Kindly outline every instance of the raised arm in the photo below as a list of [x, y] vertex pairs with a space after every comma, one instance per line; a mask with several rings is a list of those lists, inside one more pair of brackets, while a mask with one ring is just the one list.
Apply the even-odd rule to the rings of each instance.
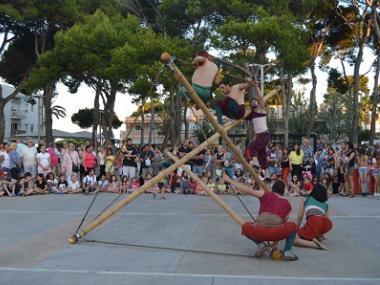
[[223, 180], [234, 186], [240, 190], [241, 191], [249, 195], [253, 196], [257, 198], [262, 198], [265, 193], [265, 191], [263, 190], [253, 190], [249, 187], [242, 183], [236, 181], [230, 178], [228, 175], [224, 174], [223, 176]]

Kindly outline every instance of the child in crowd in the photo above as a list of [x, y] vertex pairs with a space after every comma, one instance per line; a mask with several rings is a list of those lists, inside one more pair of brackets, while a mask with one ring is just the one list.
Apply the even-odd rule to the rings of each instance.
[[305, 174], [304, 177], [302, 190], [301, 188], [300, 191], [301, 196], [307, 196], [311, 193], [313, 189], [313, 185], [310, 180], [310, 178], [309, 176]]
[[328, 178], [324, 176], [321, 181], [321, 185], [323, 185], [326, 189], [329, 197], [330, 196], [332, 195], [332, 187], [330, 182]]
[[196, 193], [196, 190], [198, 185], [196, 181], [195, 182], [193, 178], [190, 178], [189, 183], [189, 188], [191, 193], [194, 194]]
[[127, 176], [125, 174], [123, 177], [122, 175], [120, 186], [120, 192], [123, 193], [127, 193], [129, 188], [129, 181]]
[[36, 194], [48, 194], [49, 192], [46, 182], [42, 173], [41, 173], [37, 175], [36, 180], [34, 184], [33, 193]]
[[218, 178], [216, 182], [216, 189], [217, 193], [221, 194], [224, 195], [222, 194], [227, 194], [227, 192], [228, 188], [226, 183], [221, 179]]
[[30, 172], [26, 172], [22, 178], [22, 180], [20, 177], [20, 191], [21, 195], [26, 196], [33, 194], [34, 182], [35, 179], [34, 178]]
[[58, 179], [56, 191], [52, 193], [59, 194], [64, 194], [68, 192], [67, 190], [68, 184], [68, 183], [64, 174], [61, 174]]
[[[160, 199], [166, 199], [165, 192], [168, 191], [168, 177], [163, 177], [163, 178], [158, 184], [158, 191], [160, 194]], [[159, 174], [161, 172], [160, 170]]]
[[92, 192], [96, 191], [97, 187], [97, 182], [96, 177], [94, 174], [94, 170], [92, 169], [90, 169], [89, 173], [83, 179], [83, 186], [84, 194], [86, 195], [90, 193], [88, 192]]
[[2, 176], [0, 177], [1, 187], [4, 193], [4, 194], [2, 195], [7, 194], [7, 196], [12, 197], [16, 196], [15, 191], [15, 185], [16, 181], [11, 178], [7, 171], [4, 171]]
[[116, 157], [113, 153], [112, 149], [110, 148], [108, 148], [106, 154], [106, 163], [105, 168], [107, 177], [109, 177], [115, 173], [115, 167]]
[[187, 174], [188, 173], [183, 172], [182, 175], [181, 179], [180, 180], [180, 185], [181, 193], [184, 194], [190, 194], [191, 192], [190, 193], [189, 182], [189, 178]]
[[212, 177], [208, 177], [207, 179], [207, 183], [206, 184], [208, 189], [214, 192], [215, 194], [217, 191], [216, 186], [215, 182], [214, 182]]
[[130, 193], [135, 191], [139, 189], [140, 188], [140, 184], [139, 180], [135, 177], [133, 179], [132, 177], [130, 184], [130, 189], [129, 187], [128, 192], [130, 192]]
[[46, 182], [47, 184], [48, 189], [50, 193], [55, 193], [57, 190], [57, 182], [55, 178], [55, 175], [52, 173], [48, 173]]
[[110, 182], [108, 186], [108, 192], [113, 193], [122, 193], [121, 190], [120, 186], [120, 182], [117, 177], [118, 176], [114, 175], [115, 174], [111, 175]]
[[106, 179], [106, 175], [104, 174], [103, 174], [100, 179], [97, 183], [97, 191], [102, 192], [108, 192], [109, 181]]
[[291, 196], [298, 197], [300, 193], [300, 182], [297, 175], [294, 175], [291, 180], [290, 182], [289, 189], [289, 196]]
[[78, 178], [76, 174], [72, 174], [68, 183], [67, 189], [67, 193], [76, 194], [82, 193], [82, 189], [78, 180]]

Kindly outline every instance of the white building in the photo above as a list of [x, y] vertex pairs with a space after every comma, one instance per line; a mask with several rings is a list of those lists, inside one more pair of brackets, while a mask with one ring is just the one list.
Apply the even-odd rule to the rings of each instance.
[[[9, 141], [15, 138], [16, 135], [27, 133], [34, 137], [38, 137], [40, 133], [40, 135], [45, 133], [43, 114], [43, 105], [42, 98], [34, 97], [25, 95], [20, 93], [14, 98], [7, 103], [4, 110], [5, 120], [5, 126], [4, 141]], [[1, 84], [2, 92], [4, 98], [8, 97], [15, 89], [12, 87]], [[33, 98], [34, 104], [30, 103]]]

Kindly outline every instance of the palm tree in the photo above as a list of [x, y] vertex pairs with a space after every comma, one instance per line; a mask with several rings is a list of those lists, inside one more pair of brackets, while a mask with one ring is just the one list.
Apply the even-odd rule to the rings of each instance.
[[58, 121], [61, 118], [65, 118], [66, 116], [66, 110], [63, 106], [57, 105], [53, 105], [52, 104], [51, 109], [52, 116], [55, 116]]

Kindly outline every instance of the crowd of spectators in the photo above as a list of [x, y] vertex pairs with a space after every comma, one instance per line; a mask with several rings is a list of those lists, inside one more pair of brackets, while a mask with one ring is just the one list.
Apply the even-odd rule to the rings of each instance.
[[[134, 146], [131, 139], [127, 139], [118, 150], [114, 145], [101, 146], [95, 151], [92, 145], [88, 143], [77, 146], [68, 142], [57, 148], [54, 144], [47, 146], [43, 144], [35, 146], [32, 140], [27, 140], [26, 144], [18, 141], [7, 144], [0, 144], [0, 160], [1, 164], [0, 183], [0, 196], [23, 196], [52, 193], [57, 194], [88, 194], [96, 191], [118, 193], [128, 193], [133, 192], [169, 165], [171, 161], [165, 157], [157, 146]], [[380, 157], [380, 146], [363, 148], [356, 147], [351, 143], [343, 143], [338, 149], [325, 144], [318, 144], [315, 152], [308, 139], [304, 139], [301, 145], [295, 144], [291, 150], [280, 145], [269, 145], [267, 155], [268, 169], [257, 169], [262, 179], [270, 186], [280, 178], [286, 183], [288, 196], [306, 196], [313, 190], [313, 186], [318, 182], [325, 186], [329, 194], [353, 197], [353, 172], [358, 171], [360, 179], [360, 194], [368, 195], [370, 176], [374, 178], [375, 190], [374, 195], [379, 197]], [[165, 192], [205, 195], [205, 191], [183, 170], [190, 169], [202, 179], [210, 190], [220, 194], [236, 193], [235, 189], [221, 178], [223, 173], [254, 188], [258, 187], [255, 182], [227, 148], [221, 145], [210, 145], [199, 154], [172, 173], [161, 180], [158, 184], [147, 191], [156, 197], [157, 192], [165, 199]], [[183, 143], [174, 147], [171, 151], [180, 158], [197, 146], [187, 138]]]

